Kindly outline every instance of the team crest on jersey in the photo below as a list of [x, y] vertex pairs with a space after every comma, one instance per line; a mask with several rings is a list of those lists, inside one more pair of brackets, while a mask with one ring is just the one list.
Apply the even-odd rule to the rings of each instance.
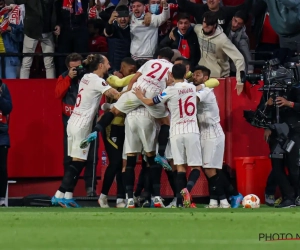
[[112, 137], [112, 140], [115, 144], [117, 140], [117, 137]]
[[103, 80], [102, 84], [104, 87], [109, 85], [104, 81]]

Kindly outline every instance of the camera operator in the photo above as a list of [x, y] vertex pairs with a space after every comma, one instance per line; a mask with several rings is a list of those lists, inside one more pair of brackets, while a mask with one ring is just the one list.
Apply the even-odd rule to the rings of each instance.
[[[68, 151], [67, 134], [66, 130], [67, 126], [67, 123], [75, 105], [78, 92], [79, 84], [80, 80], [84, 73], [82, 65], [82, 56], [77, 53], [73, 53], [68, 55], [66, 59], [66, 65], [68, 70], [59, 76], [56, 86], [55, 91], [55, 98], [62, 100], [62, 115], [64, 127], [64, 167], [65, 171], [69, 166], [72, 158], [68, 156]], [[87, 196], [96, 196], [96, 173], [94, 176], [94, 186], [93, 183], [93, 170], [94, 166], [97, 166], [98, 158], [98, 142], [96, 139], [97, 145], [96, 144], [97, 149], [95, 152], [95, 143], [93, 142], [89, 151], [88, 158], [84, 174], [85, 185], [86, 187]]]
[[[272, 124], [276, 122], [276, 110], [274, 107], [275, 103], [279, 108], [280, 123], [286, 123], [289, 127], [288, 138], [296, 143], [288, 154], [288, 152], [284, 154], [283, 159], [271, 157], [272, 167], [272, 171], [269, 177], [273, 176], [280, 189], [283, 200], [277, 207], [282, 208], [294, 207], [295, 205], [300, 206], [299, 189], [300, 184], [299, 181], [299, 167], [300, 135], [300, 130], [297, 126], [300, 119], [300, 89], [298, 86], [289, 88], [286, 94], [276, 97], [274, 103], [273, 98], [269, 98], [266, 104], [272, 119]], [[277, 135], [276, 131], [271, 131], [270, 129], [266, 129], [264, 135], [265, 140], [269, 143], [270, 150], [272, 151], [277, 144]], [[285, 167], [287, 167], [290, 176], [286, 176]]]

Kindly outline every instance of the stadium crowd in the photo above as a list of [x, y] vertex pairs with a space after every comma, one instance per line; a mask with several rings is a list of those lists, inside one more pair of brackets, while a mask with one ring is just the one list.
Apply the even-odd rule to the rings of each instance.
[[[63, 103], [64, 126], [66, 127], [78, 94], [78, 78], [83, 72], [81, 66], [86, 55], [92, 53], [106, 54], [110, 66], [102, 73], [104, 78], [107, 73], [111, 75], [107, 80], [110, 85], [117, 89], [129, 84], [127, 77], [137, 72], [151, 59], [166, 59], [175, 64], [181, 64], [185, 66], [184, 80], [191, 82], [197, 81], [197, 75], [194, 71], [208, 78], [219, 78], [235, 76], [237, 80], [236, 90], [238, 95], [242, 92], [244, 84], [241, 75], [254, 72], [253, 66], [249, 63], [253, 58], [251, 47], [257, 52], [273, 52], [269, 54], [258, 54], [255, 58], [264, 59], [276, 56], [283, 62], [297, 59], [298, 48], [300, 43], [300, 6], [296, 1], [252, 0], [229, 1], [213, 0], [202, 1], [172, 0], [134, 0], [130, 2], [126, 0], [20, 0], [8, 1], [0, 0], [1, 31], [0, 42], [1, 64], [1, 79], [12, 79], [16, 78], [27, 79], [34, 77], [35, 72], [39, 71], [34, 63], [34, 55], [14, 56], [8, 53], [35, 53], [40, 49], [42, 53], [61, 53], [70, 55], [60, 55], [56, 57], [51, 54], [43, 57], [46, 79], [58, 78], [55, 94]], [[117, 206], [123, 207], [131, 204], [125, 202], [124, 178], [128, 180], [122, 167], [123, 157], [120, 153], [125, 139], [124, 117], [116, 116], [107, 130], [99, 130], [105, 139], [105, 146], [108, 153], [110, 165], [106, 171], [99, 203], [101, 207], [108, 207], [107, 195], [115, 176], [118, 183]], [[86, 167], [86, 187], [88, 196], [95, 196], [95, 181], [92, 169], [97, 157], [95, 153], [98, 145], [95, 141], [89, 151], [89, 159], [82, 167]], [[217, 175], [221, 179], [227, 195], [231, 197], [231, 206], [236, 208], [243, 197], [225, 179], [221, 172], [216, 173], [204, 172], [209, 179]], [[174, 199], [170, 206], [178, 206], [178, 188], [174, 182], [174, 172], [167, 171], [168, 177], [174, 193]], [[71, 200], [76, 181], [70, 189], [63, 187], [64, 193], [59, 189], [53, 198], [65, 198]], [[67, 151], [68, 144], [67, 131], [65, 131], [65, 154], [64, 165], [67, 170], [71, 161]], [[105, 99], [102, 110], [112, 110], [111, 100]], [[139, 197], [143, 188], [142, 184], [140, 190], [135, 190], [134, 197]], [[220, 206], [230, 207], [229, 202], [221, 202]], [[55, 204], [67, 206], [59, 200], [54, 200]], [[159, 130], [170, 129], [162, 123]], [[172, 49], [172, 57], [166, 52], [166, 48]], [[101, 56], [97, 61], [105, 65], [105, 61]], [[141, 182], [146, 182], [145, 177], [141, 174]], [[156, 200], [156, 204], [164, 205], [161, 200]], [[218, 86], [207, 84], [207, 89]], [[68, 206], [78, 206], [72, 201]], [[147, 167], [144, 167], [144, 175], [147, 175]], [[219, 205], [210, 203], [210, 208]], [[221, 201], [226, 200], [224, 192]], [[70, 173], [65, 169], [65, 177]], [[160, 144], [160, 135], [158, 135], [158, 144]], [[217, 198], [213, 200], [221, 199], [218, 193]], [[106, 96], [115, 100], [114, 96]], [[285, 10], [285, 15], [279, 10]], [[188, 207], [193, 206], [189, 201]], [[205, 84], [204, 80], [198, 84]]]

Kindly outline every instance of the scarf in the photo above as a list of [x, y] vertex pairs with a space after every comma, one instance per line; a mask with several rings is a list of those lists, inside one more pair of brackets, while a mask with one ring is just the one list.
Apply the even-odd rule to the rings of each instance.
[[74, 12], [73, 5], [74, 1], [75, 1], [75, 15], [79, 15], [83, 13], [82, 4], [81, 5], [81, 0], [68, 0], [63, 0], [63, 6], [62, 8], [69, 11], [71, 12], [69, 13], [73, 13]]
[[11, 6], [6, 6], [0, 10], [0, 20], [2, 20], [0, 26], [0, 28], [1, 32], [5, 32], [9, 26], [9, 24], [18, 25], [20, 24], [21, 20], [21, 15], [20, 9], [18, 5], [16, 5], [12, 8]]

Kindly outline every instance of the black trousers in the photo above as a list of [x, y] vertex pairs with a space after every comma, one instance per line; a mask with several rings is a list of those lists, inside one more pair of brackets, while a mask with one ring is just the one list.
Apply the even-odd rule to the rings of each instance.
[[[89, 152], [84, 172], [84, 176], [85, 186], [86, 188], [90, 188], [94, 187], [94, 190], [96, 189], [97, 182], [97, 178], [96, 169], [98, 162], [98, 154], [99, 142], [100, 141], [96, 140], [91, 143], [90, 149], [89, 147]], [[64, 130], [64, 158], [63, 162], [64, 166], [64, 169], [68, 168], [72, 160], [72, 158], [68, 156], [68, 145], [66, 127]], [[94, 182], [94, 186], [93, 185], [93, 169], [95, 168]], [[96, 145], [96, 150], [95, 148]]]
[[106, 129], [102, 134], [102, 136], [109, 162], [109, 164], [106, 170], [103, 181], [102, 192], [103, 194], [107, 195], [115, 177], [117, 182], [117, 198], [125, 198], [125, 192], [123, 183], [122, 178], [123, 148], [125, 137], [125, 126], [111, 125], [106, 128]]
[[[290, 137], [295, 143], [295, 144], [290, 153], [286, 153], [283, 159], [271, 159], [272, 167], [272, 171], [268, 179], [267, 186], [269, 185], [274, 188], [275, 183], [278, 183], [283, 199], [294, 200], [300, 193], [299, 171], [300, 143], [300, 134], [295, 134]], [[272, 136], [271, 135], [269, 145], [271, 150], [276, 143], [276, 137]], [[288, 170], [289, 174], [288, 176], [285, 171], [286, 166]]]
[[7, 165], [8, 147], [6, 146], [0, 146], [0, 198], [5, 198], [6, 194], [8, 177], [7, 170]]
[[[89, 41], [89, 37], [88, 28], [87, 25], [72, 29], [68, 28], [67, 29], [63, 28], [62, 27], [61, 33], [58, 37], [57, 48], [57, 52], [60, 53], [71, 53], [75, 52], [80, 54], [81, 53], [87, 53], [89, 50], [88, 45]], [[67, 70], [67, 68], [65, 62], [65, 58], [67, 57], [59, 57], [58, 56], [56, 66], [57, 64], [57, 71], [58, 75], [60, 75]]]

